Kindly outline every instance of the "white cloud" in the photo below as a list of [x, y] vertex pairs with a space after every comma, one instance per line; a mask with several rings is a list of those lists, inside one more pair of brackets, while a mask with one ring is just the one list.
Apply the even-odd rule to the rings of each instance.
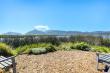
[[46, 25], [39, 25], [35, 26], [35, 30], [36, 29], [40, 31], [45, 31], [51, 29]]

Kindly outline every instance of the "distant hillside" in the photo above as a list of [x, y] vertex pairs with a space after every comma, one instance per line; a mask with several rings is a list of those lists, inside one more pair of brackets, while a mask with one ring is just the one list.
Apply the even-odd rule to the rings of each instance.
[[[54, 30], [40, 31], [35, 29], [30, 31], [24, 34], [27, 35], [56, 35], [61, 36], [68, 35], [66, 36], [75, 35], [86, 35], [99, 36], [103, 36], [105, 38], [110, 38], [110, 31], [100, 31], [88, 32], [74, 31], [66, 31], [58, 30]], [[6, 32], [8, 33], [4, 33], [4, 35], [23, 35], [21, 33], [13, 32]]]
[[44, 32], [36, 30], [32, 30], [28, 32], [27, 31], [26, 35], [35, 35], [33, 34], [41, 35], [46, 34]]
[[27, 35], [31, 34], [32, 35], [36, 34], [37, 35], [88, 35], [101, 36], [109, 36], [110, 35], [110, 31], [97, 31], [91, 32], [87, 32], [73, 31], [64, 31], [56, 30], [52, 30], [44, 31], [46, 32], [35, 30], [31, 30], [33, 31], [30, 31], [26, 33]]
[[4, 33], [4, 35], [23, 35], [21, 33], [13, 32], [6, 32], [8, 33]]
[[66, 31], [54, 30], [50, 30], [44, 31], [46, 32], [35, 30], [33, 30], [28, 32], [25, 34], [30, 35], [35, 35], [33, 34], [40, 35], [69, 35], [82, 34], [82, 32], [76, 31]]

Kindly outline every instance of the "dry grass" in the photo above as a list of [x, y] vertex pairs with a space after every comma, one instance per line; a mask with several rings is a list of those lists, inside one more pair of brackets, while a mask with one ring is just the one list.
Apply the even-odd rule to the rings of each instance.
[[45, 54], [39, 55], [18, 55], [20, 56], [16, 57], [17, 65], [17, 69], [18, 73], [103, 73], [101, 72], [96, 70], [96, 54], [92, 52], [76, 51], [57, 51], [57, 52]]

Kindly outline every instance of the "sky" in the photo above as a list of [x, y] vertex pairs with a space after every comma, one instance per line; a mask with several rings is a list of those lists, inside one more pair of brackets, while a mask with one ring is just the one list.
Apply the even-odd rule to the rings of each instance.
[[74, 31], [82, 31], [84, 32], [89, 31], [87, 32], [96, 31], [110, 31], [110, 0], [0, 0], [0, 33], [10, 32], [14, 32], [25, 33], [31, 30], [35, 29], [44, 31], [47, 30], [57, 30]]

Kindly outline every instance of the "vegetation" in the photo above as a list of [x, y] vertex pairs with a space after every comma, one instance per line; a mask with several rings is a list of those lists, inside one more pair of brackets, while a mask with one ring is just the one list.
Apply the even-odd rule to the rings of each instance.
[[76, 43], [70, 48], [75, 49], [76, 49], [84, 51], [90, 51], [91, 49], [91, 48], [88, 44], [84, 42], [79, 42], [81, 43]]
[[61, 43], [57, 48], [57, 50], [68, 50], [66, 51], [72, 50], [72, 48], [74, 44], [75, 43], [69, 42], [65, 42], [67, 43]]
[[44, 48], [33, 48], [30, 50], [30, 54], [36, 54], [34, 55], [41, 54], [47, 53], [47, 50]]
[[1, 37], [0, 41], [3, 43], [0, 43], [0, 55], [11, 56], [11, 55], [24, 54], [38, 54], [52, 52], [59, 50], [76, 50], [89, 51], [102, 52], [109, 53], [110, 51], [110, 39], [106, 38], [108, 39], [103, 38], [99, 36], [100, 37], [90, 36], [88, 35], [84, 36], [80, 35], [64, 37], [52, 36], [42, 36], [30, 35], [32, 36], [27, 35], [27, 36], [0, 36]]
[[15, 55], [16, 54], [14, 50], [11, 50], [13, 49], [9, 46], [3, 43], [0, 43], [0, 55], [7, 56]]
[[96, 45], [109, 46], [110, 42], [107, 41], [108, 39], [107, 40], [103, 38], [100, 36], [94, 37], [96, 36], [83, 35], [69, 36], [54, 36], [50, 35], [52, 36], [44, 35], [28, 35], [22, 36], [12, 35], [14, 36], [10, 35], [5, 36], [7, 35], [2, 36], [4, 35], [1, 36], [2, 39], [0, 41], [5, 43], [13, 47], [14, 48], [21, 46], [33, 44], [40, 43], [50, 43], [54, 45], [58, 45], [57, 46], [61, 44], [61, 43], [70, 42], [84, 42], [88, 43], [92, 45]]
[[46, 47], [46, 51], [49, 52], [54, 52], [58, 50], [54, 47], [56, 46], [50, 45]]
[[93, 46], [92, 49], [92, 51], [98, 52], [109, 53], [110, 53], [110, 48], [102, 46]]
[[[47, 43], [48, 44], [44, 43], [40, 43], [36, 44], [32, 44], [23, 46], [21, 46], [17, 48], [16, 47], [16, 52], [19, 54], [29, 54], [32, 48], [47, 48], [51, 46], [51, 44]], [[55, 48], [50, 48], [51, 50]]]

